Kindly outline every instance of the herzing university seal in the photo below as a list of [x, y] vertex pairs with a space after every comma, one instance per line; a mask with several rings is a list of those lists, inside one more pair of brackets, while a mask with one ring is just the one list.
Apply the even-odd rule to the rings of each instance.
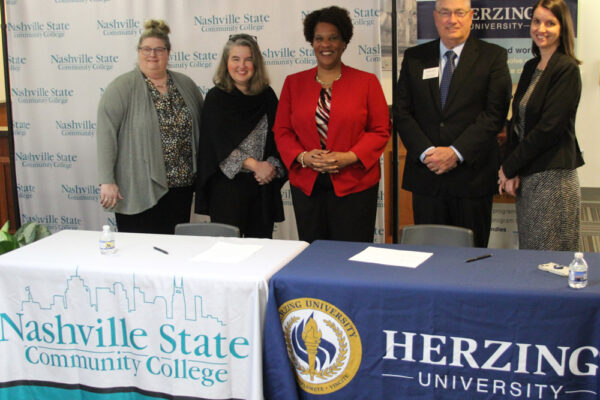
[[296, 371], [297, 380], [301, 388], [307, 392], [314, 394], [325, 394], [334, 392], [342, 388], [352, 380], [359, 368], [362, 356], [362, 346], [359, 334], [354, 324], [346, 314], [330, 303], [314, 298], [298, 298], [288, 301], [279, 307], [279, 312], [290, 361]]

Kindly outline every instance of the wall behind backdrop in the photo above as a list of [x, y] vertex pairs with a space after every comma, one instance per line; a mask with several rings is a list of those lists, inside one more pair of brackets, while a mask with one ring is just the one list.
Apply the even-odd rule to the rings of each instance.
[[[15, 162], [21, 223], [32, 221], [43, 223], [52, 231], [67, 229], [84, 229], [97, 230], [105, 223], [115, 226], [114, 216], [103, 211], [99, 204], [99, 190], [96, 167], [96, 109], [104, 89], [115, 77], [134, 68], [137, 60], [136, 46], [145, 20], [152, 18], [164, 18], [171, 27], [171, 43], [170, 68], [188, 75], [196, 82], [203, 94], [213, 86], [212, 77], [218, 63], [222, 48], [230, 34], [244, 32], [256, 36], [266, 61], [274, 90], [279, 94], [286, 75], [317, 65], [312, 48], [302, 37], [302, 20], [310, 11], [330, 5], [329, 1], [318, 0], [296, 1], [253, 1], [229, 0], [216, 2], [148, 0], [40, 0], [6, 0], [7, 35], [15, 148]], [[345, 0], [343, 6], [349, 10], [355, 26], [355, 34], [342, 60], [348, 65], [380, 75], [379, 0]], [[288, 185], [282, 191], [286, 212], [286, 221], [276, 227], [275, 237], [295, 239], [296, 232]], [[380, 190], [376, 241], [384, 241], [383, 191]]]

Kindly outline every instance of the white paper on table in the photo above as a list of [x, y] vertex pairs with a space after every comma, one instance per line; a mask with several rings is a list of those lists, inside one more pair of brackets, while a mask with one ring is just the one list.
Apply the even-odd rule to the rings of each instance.
[[432, 253], [391, 249], [369, 246], [366, 249], [350, 258], [349, 260], [362, 262], [382, 264], [403, 267], [416, 268], [434, 254]]
[[236, 244], [222, 242], [218, 242], [207, 250], [195, 256], [190, 260], [200, 262], [231, 263], [238, 263], [248, 258], [262, 248], [262, 245]]

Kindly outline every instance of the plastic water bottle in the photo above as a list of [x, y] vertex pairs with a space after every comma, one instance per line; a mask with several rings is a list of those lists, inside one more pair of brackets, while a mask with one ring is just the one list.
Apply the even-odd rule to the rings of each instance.
[[114, 232], [112, 232], [109, 225], [104, 225], [103, 230], [100, 236], [99, 241], [99, 247], [101, 254], [113, 254], [116, 250], [115, 241], [115, 237]]
[[588, 280], [587, 276], [588, 270], [588, 266], [586, 262], [583, 257], [583, 253], [580, 252], [576, 252], [573, 260], [569, 266], [569, 270], [568, 283], [571, 288], [580, 289], [586, 287]]

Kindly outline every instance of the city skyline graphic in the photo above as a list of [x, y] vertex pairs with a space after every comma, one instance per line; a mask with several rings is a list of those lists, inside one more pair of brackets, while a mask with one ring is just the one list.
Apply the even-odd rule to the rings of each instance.
[[64, 291], [51, 295], [51, 299], [45, 306], [38, 296], [34, 293], [28, 284], [24, 289], [28, 299], [20, 301], [20, 312], [39, 311], [65, 312], [71, 309], [82, 309], [88, 308], [96, 313], [114, 312], [116, 306], [126, 310], [128, 314], [139, 312], [151, 313], [151, 315], [164, 314], [165, 319], [173, 320], [179, 317], [189, 322], [199, 322], [203, 320], [213, 321], [222, 326], [226, 326], [225, 322], [217, 316], [204, 312], [203, 296], [195, 294], [188, 294], [185, 290], [183, 277], [173, 276], [172, 285], [165, 289], [165, 294], [149, 295], [147, 290], [137, 285], [135, 274], [132, 275], [132, 290], [128, 289], [126, 283], [118, 280], [107, 286], [93, 286], [80, 275], [78, 267], [74, 274], [66, 278]]

